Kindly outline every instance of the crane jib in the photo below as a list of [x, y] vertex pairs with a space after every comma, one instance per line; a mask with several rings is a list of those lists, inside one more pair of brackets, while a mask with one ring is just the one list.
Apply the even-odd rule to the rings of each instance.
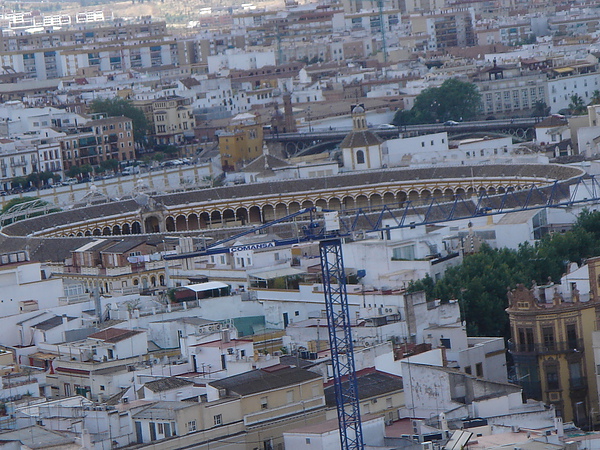
[[230, 253], [233, 253], [243, 251], [255, 250], [269, 248], [274, 247], [276, 246], [275, 242], [267, 242], [263, 243], [259, 243], [253, 244], [243, 245], [232, 247], [229, 250]]

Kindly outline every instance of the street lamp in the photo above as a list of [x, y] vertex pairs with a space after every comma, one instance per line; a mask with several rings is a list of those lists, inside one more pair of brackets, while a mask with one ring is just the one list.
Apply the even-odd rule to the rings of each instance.
[[307, 115], [309, 127], [309, 133], [312, 133], [311, 118], [311, 109], [310, 105], [307, 109]]

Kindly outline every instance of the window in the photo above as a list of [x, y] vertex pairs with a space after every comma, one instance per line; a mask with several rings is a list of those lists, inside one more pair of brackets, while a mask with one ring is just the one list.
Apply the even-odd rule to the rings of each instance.
[[568, 348], [571, 349], [577, 349], [578, 345], [577, 332], [576, 328], [576, 324], [568, 324], [566, 327], [566, 331]]
[[585, 379], [583, 376], [581, 362], [577, 362], [569, 364], [570, 380], [570, 388], [575, 389], [581, 388], [585, 386]]
[[482, 377], [484, 376], [483, 372], [483, 368], [482, 363], [476, 363], [475, 370], [476, 368], [476, 376], [478, 377]]
[[546, 369], [546, 375], [547, 389], [552, 390], [558, 390], [559, 388], [559, 380], [558, 367], [554, 365], [552, 366], [548, 366]]
[[356, 160], [357, 164], [364, 164], [365, 162], [365, 158], [364, 153], [362, 150], [358, 150], [356, 153]]
[[554, 350], [555, 346], [554, 333], [553, 327], [543, 327], [542, 329], [543, 341], [544, 347], [546, 351], [550, 351]]
[[218, 414], [218, 415], [213, 416], [213, 420], [214, 426], [217, 426], [222, 425], [222, 414]]
[[162, 434], [164, 433], [163, 428], [163, 423], [160, 423], [160, 421], [157, 425], [158, 434]]
[[447, 349], [451, 349], [451, 340], [448, 338], [441, 338], [440, 340], [441, 346], [445, 347]]
[[410, 245], [408, 246], [398, 247], [393, 249], [392, 260], [415, 260], [415, 245]]
[[103, 391], [105, 390], [105, 386], [104, 385], [100, 385], [100, 390]]
[[261, 409], [266, 410], [264, 409], [268, 409], [268, 399], [265, 395], [263, 398], [262, 396], [260, 400], [261, 404]]
[[524, 352], [533, 352], [534, 348], [533, 328], [518, 328], [519, 344], [519, 351]]
[[286, 401], [289, 405], [290, 404], [294, 402], [294, 391], [292, 390], [286, 392]]
[[187, 428], [188, 432], [196, 431], [196, 421], [194, 420], [187, 422]]
[[470, 374], [472, 374], [472, 370], [471, 366], [466, 366], [464, 370], [465, 370], [465, 373]]
[[305, 441], [306, 444], [309, 445], [311, 444], [311, 440], [310, 438], [306, 438]]

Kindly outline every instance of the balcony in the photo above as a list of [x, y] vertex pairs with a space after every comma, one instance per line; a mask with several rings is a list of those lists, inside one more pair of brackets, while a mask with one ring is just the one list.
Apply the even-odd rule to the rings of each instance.
[[584, 353], [583, 339], [579, 339], [570, 341], [560, 342], [555, 342], [551, 345], [537, 344], [539, 343], [531, 344], [517, 344], [511, 339], [508, 343], [508, 349], [512, 354], [521, 355], [541, 355], [550, 354], [573, 353]]
[[579, 377], [575, 378], [570, 378], [569, 381], [569, 386], [571, 393], [574, 393], [583, 391], [587, 391], [587, 379], [584, 377]]

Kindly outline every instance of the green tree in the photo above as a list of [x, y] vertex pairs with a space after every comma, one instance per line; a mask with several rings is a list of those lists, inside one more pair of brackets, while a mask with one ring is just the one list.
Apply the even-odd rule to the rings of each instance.
[[133, 123], [134, 140], [139, 143], [144, 143], [148, 129], [148, 122], [142, 110], [134, 106], [131, 101], [117, 97], [110, 99], [98, 99], [93, 101], [90, 105], [90, 110], [95, 113], [104, 113], [110, 116], [125, 116], [131, 119]]
[[449, 268], [441, 279], [435, 282], [430, 276], [409, 284], [409, 291], [424, 291], [428, 300], [439, 299], [446, 300], [459, 298], [469, 334], [474, 335], [488, 335], [509, 337], [508, 318], [504, 311], [507, 306], [507, 288], [513, 287], [520, 282], [530, 286], [532, 279], [544, 284], [548, 279], [558, 282], [565, 271], [567, 262], [584, 263], [585, 259], [600, 254], [600, 212], [584, 211], [578, 218], [571, 231], [544, 237], [534, 245], [522, 244], [517, 250], [505, 249], [493, 249], [484, 245], [479, 252], [465, 257], [462, 264]]
[[397, 110], [392, 121], [395, 126], [402, 127], [408, 125], [414, 124], [414, 113], [410, 110]]
[[542, 100], [537, 100], [533, 103], [532, 108], [532, 116], [535, 117], [547, 117], [550, 113], [550, 107], [548, 107], [546, 103]]
[[165, 160], [166, 155], [162, 152], [155, 152], [154, 154], [153, 152], [152, 159], [155, 161], [159, 162], [159, 163]]
[[66, 175], [70, 178], [75, 178], [79, 176], [82, 173], [80, 167], [78, 166], [72, 166], [67, 170]]
[[600, 90], [594, 90], [591, 95], [591, 100], [589, 104], [590, 105], [596, 105], [600, 104]]
[[26, 177], [22, 177], [18, 176], [20, 177], [16, 177], [11, 180], [11, 183], [13, 187], [17, 187], [24, 188], [28, 185], [28, 181]]
[[393, 122], [396, 126], [411, 124], [440, 123], [449, 120], [469, 120], [475, 118], [480, 111], [481, 103], [481, 96], [476, 86], [472, 83], [460, 81], [454, 77], [445, 81], [441, 86], [426, 89], [417, 96], [410, 112], [397, 112]]
[[170, 144], [160, 144], [155, 146], [155, 148], [154, 148], [156, 152], [161, 152], [169, 156], [175, 156], [179, 153], [179, 149], [177, 146]]
[[49, 171], [43, 171], [45, 172], [40, 172], [39, 177], [42, 184], [42, 185], [47, 184], [49, 180], [53, 179], [55, 174], [53, 172]]
[[40, 174], [37, 172], [32, 172], [26, 177], [27, 183], [36, 188], [40, 188], [41, 181]]
[[574, 115], [582, 115], [586, 113], [587, 109], [582, 97], [576, 94], [570, 96], [570, 102], [568, 106], [569, 111]]
[[82, 175], [86, 176], [93, 173], [93, 166], [89, 164], [85, 164], [81, 166], [80, 167], [80, 171]]
[[118, 160], [114, 159], [107, 159], [109, 160], [101, 161], [100, 163], [100, 167], [106, 171], [113, 171], [113, 172], [117, 171], [119, 167], [119, 163]]

